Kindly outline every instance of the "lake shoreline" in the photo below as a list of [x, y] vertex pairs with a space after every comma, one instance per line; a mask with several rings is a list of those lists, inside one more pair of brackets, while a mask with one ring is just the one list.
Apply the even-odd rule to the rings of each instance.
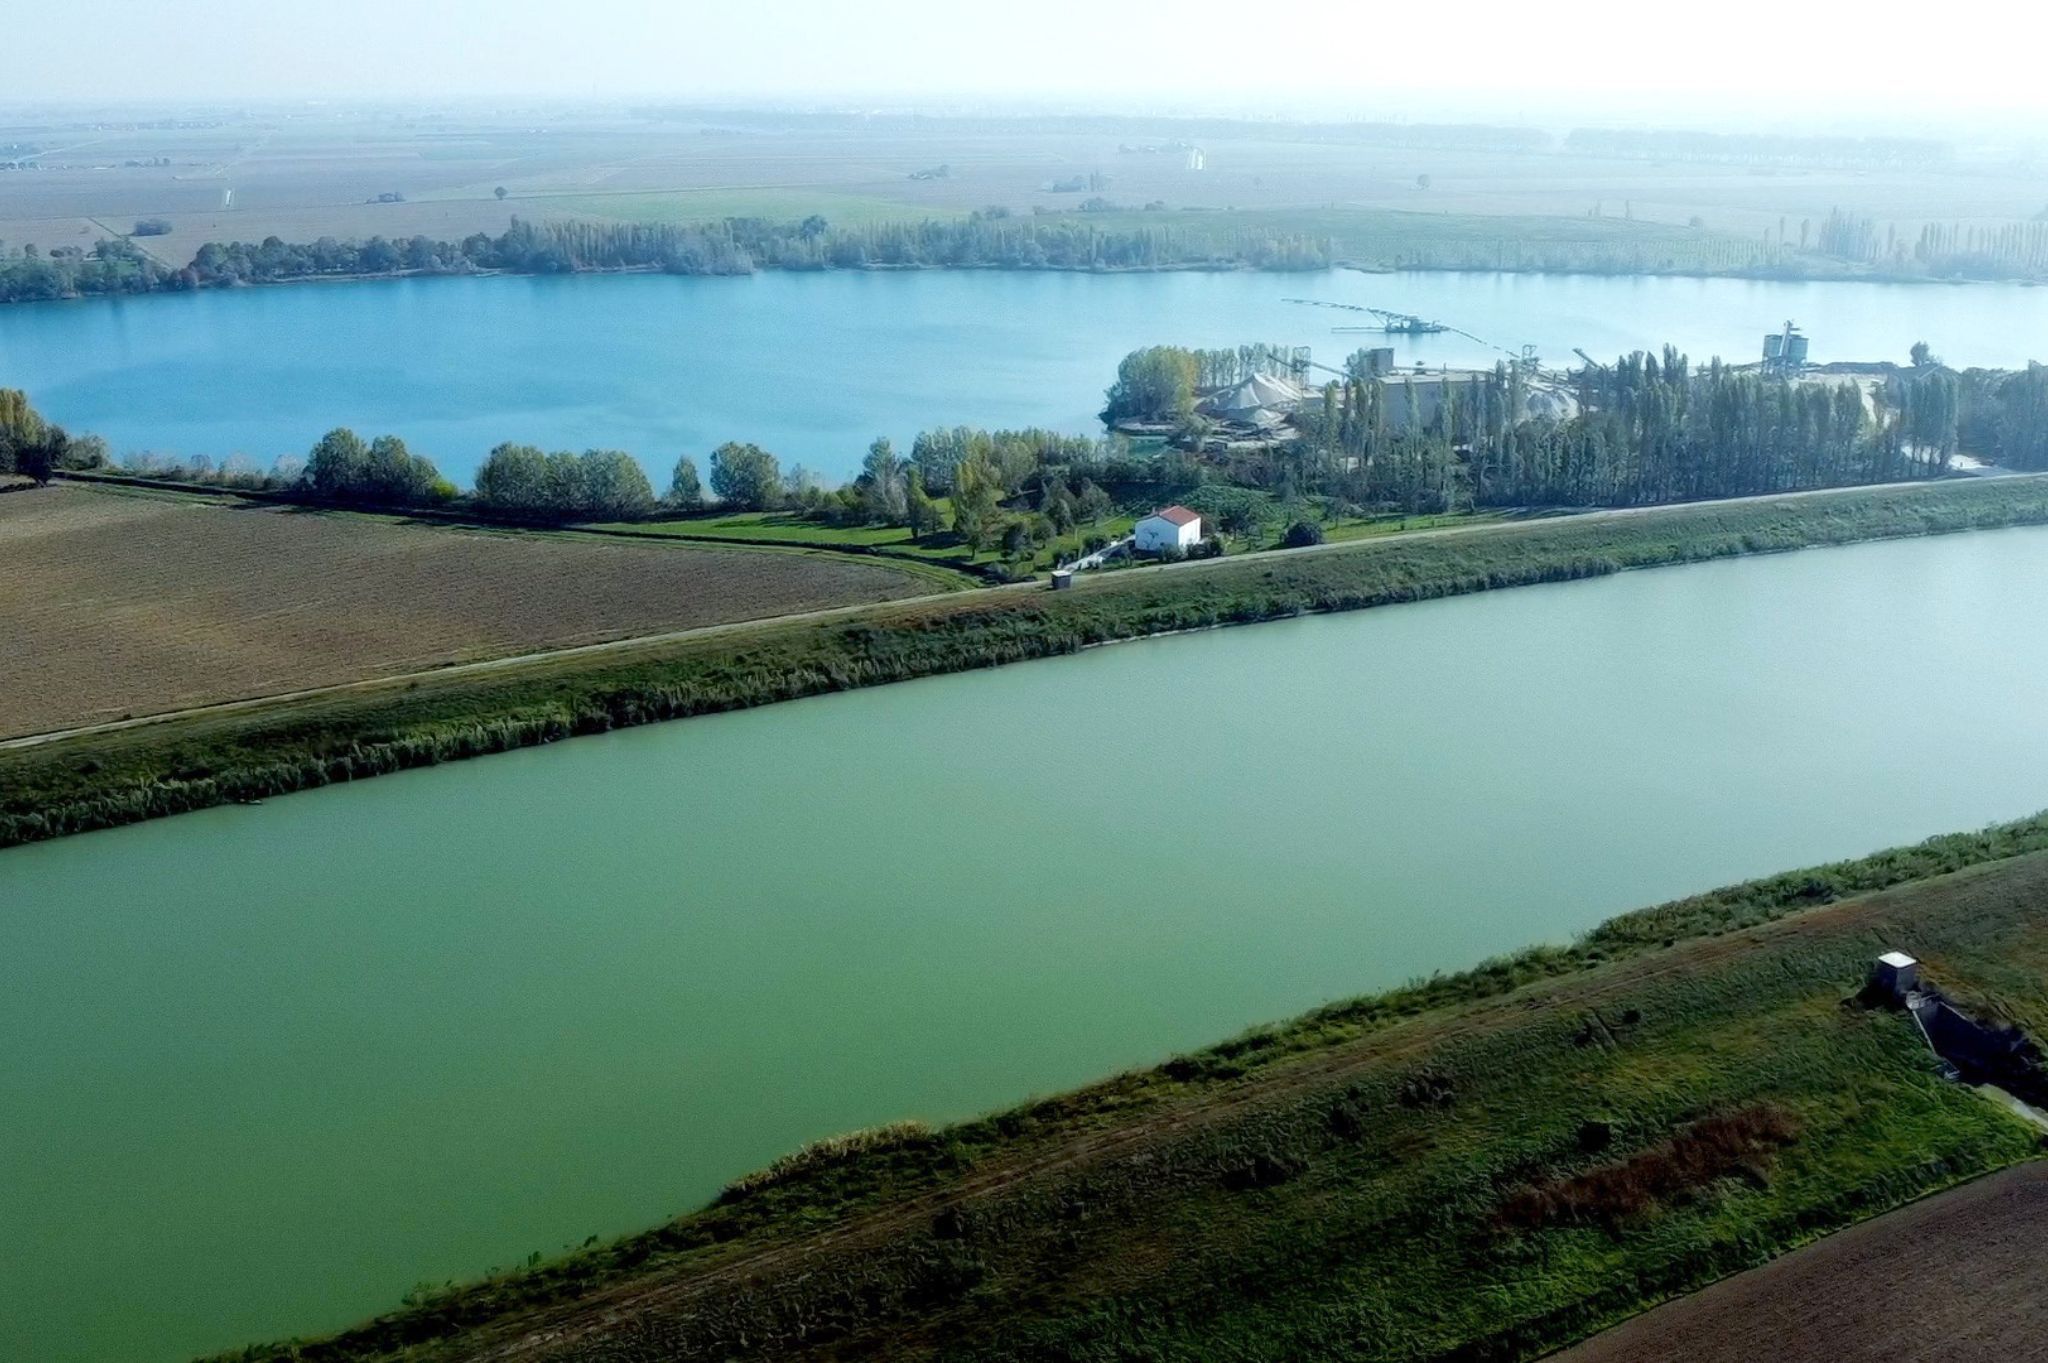
[[1679, 267], [1668, 269], [1612, 269], [1476, 264], [1435, 265], [1343, 260], [1302, 266], [1261, 264], [1239, 258], [1140, 265], [1080, 265], [1003, 263], [876, 263], [808, 268], [767, 264], [743, 270], [673, 270], [654, 265], [588, 266], [558, 271], [529, 271], [505, 269], [448, 270], [400, 270], [374, 273], [310, 274], [263, 280], [212, 281], [133, 291], [68, 294], [52, 298], [0, 299], [0, 308], [41, 304], [70, 304], [173, 295], [306, 286], [364, 284], [413, 280], [506, 278], [521, 279], [598, 276], [660, 276], [678, 278], [746, 278], [759, 275], [998, 273], [1098, 276], [1170, 274], [1231, 274], [1304, 275], [1335, 271], [1375, 275], [1421, 274], [1614, 279], [1726, 280], [1777, 283], [1860, 283], [1903, 286], [1988, 287], [2041, 287], [2045, 281], [2032, 278], [1948, 277], [1856, 269], [1800, 270], [1736, 267], [1721, 270]]
[[68, 738], [0, 755], [0, 848], [625, 727], [1065, 654], [1106, 642], [1594, 577], [1632, 569], [1807, 547], [2048, 522], [2048, 475], [1797, 494], [1433, 532], [1103, 575], [1060, 594], [1027, 585], [856, 610], [822, 623], [767, 620], [661, 645], [629, 640], [597, 654], [537, 660], [483, 677], [409, 676], [401, 693], [333, 696]]
[[[907, 452], [921, 433], [963, 426], [1097, 436], [1105, 386], [1126, 354], [1155, 343], [1231, 350], [1251, 337], [1312, 350], [1311, 381], [1328, 377], [1355, 347], [1393, 345], [1402, 368], [1491, 369], [1504, 353], [1533, 351], [1561, 381], [1579, 347], [1602, 362], [1672, 346], [1700, 361], [1753, 362], [1762, 332], [1797, 318], [1822, 359], [1903, 362], [1923, 337], [1957, 370], [2024, 368], [2026, 338], [2048, 322], [2048, 292], [1991, 288], [1912, 291], [1853, 283], [1455, 272], [1269, 274], [1251, 270], [1080, 272], [920, 269], [762, 272], [758, 277], [580, 275], [398, 278], [358, 290], [207, 289], [161, 305], [16, 312], [0, 343], [0, 364], [51, 421], [107, 440], [111, 457], [143, 469], [206, 460], [250, 472], [297, 459], [334, 426], [401, 437], [461, 488], [499, 444], [628, 451], [659, 489], [680, 453], [697, 459], [729, 439], [749, 440], [828, 486], [854, 479], [862, 452], [880, 435]], [[1296, 295], [1349, 308], [1371, 305], [1435, 319], [1445, 330], [1413, 337], [1345, 334], [1364, 314], [1299, 305]]]

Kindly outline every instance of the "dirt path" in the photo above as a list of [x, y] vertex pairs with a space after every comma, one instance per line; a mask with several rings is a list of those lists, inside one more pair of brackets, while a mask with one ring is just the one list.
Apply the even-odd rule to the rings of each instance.
[[2048, 1162], [2037, 1162], [2004, 1171], [1850, 1228], [1770, 1263], [1653, 1310], [1551, 1358], [1551, 1363], [1819, 1363], [2016, 1363], [2048, 1357]]

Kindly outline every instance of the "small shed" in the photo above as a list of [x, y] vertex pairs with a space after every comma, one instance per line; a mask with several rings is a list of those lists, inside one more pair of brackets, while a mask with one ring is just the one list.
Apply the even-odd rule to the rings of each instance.
[[1202, 536], [1202, 522], [1199, 514], [1183, 506], [1172, 505], [1136, 522], [1133, 535], [1134, 548], [1140, 553], [1155, 553], [1170, 549], [1186, 550], [1199, 543]]
[[1919, 964], [1915, 958], [1898, 951], [1889, 951], [1876, 958], [1871, 968], [1869, 984], [1872, 992], [1895, 1003], [1904, 1003], [1908, 994], [1919, 988]]
[[1055, 591], [1065, 591], [1073, 589], [1074, 575], [1072, 569], [1055, 569], [1051, 574], [1051, 589]]

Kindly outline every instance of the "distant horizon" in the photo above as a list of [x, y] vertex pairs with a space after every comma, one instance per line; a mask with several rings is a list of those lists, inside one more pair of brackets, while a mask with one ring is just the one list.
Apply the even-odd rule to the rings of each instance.
[[1142, 100], [866, 92], [795, 94], [768, 91], [688, 94], [651, 90], [594, 96], [536, 91], [353, 95], [141, 96], [0, 96], [0, 132], [39, 116], [81, 117], [96, 114], [149, 118], [213, 115], [284, 116], [330, 113], [430, 117], [442, 114], [581, 114], [632, 118], [636, 109], [663, 108], [686, 111], [945, 118], [1093, 117], [1189, 121], [1209, 119], [1296, 124], [1490, 125], [1534, 129], [1561, 135], [1577, 127], [1779, 135], [1903, 137], [1940, 141], [1970, 138], [2048, 143], [2048, 110], [1951, 109], [1939, 115], [1831, 104], [1824, 111], [1785, 105], [1749, 112], [1666, 100], [1650, 108], [1618, 96], [1491, 104], [1445, 92], [1421, 93], [1396, 108], [1298, 96], [1289, 101], [1195, 104], [1163, 96]]
[[1818, 119], [1908, 126], [1990, 116], [2048, 126], [2048, 98], [2027, 33], [1998, 40], [2013, 11], [1994, 0], [1956, 0], [1904, 39], [1890, 14], [1725, 0], [1706, 18], [1614, 0], [1586, 0], [1564, 24], [1503, 0], [1473, 0], [1454, 15], [1405, 9], [1302, 17], [1253, 13], [1225, 0], [1186, 0], [1168, 16], [1151, 6], [1105, 0], [1043, 0], [1027, 18], [985, 15], [925, 0], [873, 0], [857, 9], [827, 0], [786, 0], [771, 18], [688, 0], [585, 0], [571, 22], [534, 0], [428, 7], [388, 0], [282, 6], [251, 0], [213, 0], [203, 25], [172, 0], [95, 0], [82, 9], [29, 6], [9, 23], [15, 50], [41, 56], [10, 71], [10, 101], [197, 101], [493, 99], [1002, 102], [1168, 104], [1184, 109], [1410, 111], [1437, 120], [1452, 106], [1482, 122], [1603, 108], [1632, 121]]

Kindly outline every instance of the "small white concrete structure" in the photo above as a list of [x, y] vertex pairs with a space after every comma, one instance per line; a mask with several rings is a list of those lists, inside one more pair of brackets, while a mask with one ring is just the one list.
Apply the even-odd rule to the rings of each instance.
[[1199, 543], [1202, 536], [1202, 524], [1200, 515], [1185, 507], [1174, 505], [1165, 508], [1137, 522], [1133, 532], [1134, 547], [1140, 553], [1156, 553], [1168, 549], [1186, 550]]
[[1872, 988], [1895, 1002], [1903, 1003], [1909, 994], [1919, 987], [1919, 964], [1915, 958], [1897, 951], [1881, 954], [1872, 965], [1870, 979]]

